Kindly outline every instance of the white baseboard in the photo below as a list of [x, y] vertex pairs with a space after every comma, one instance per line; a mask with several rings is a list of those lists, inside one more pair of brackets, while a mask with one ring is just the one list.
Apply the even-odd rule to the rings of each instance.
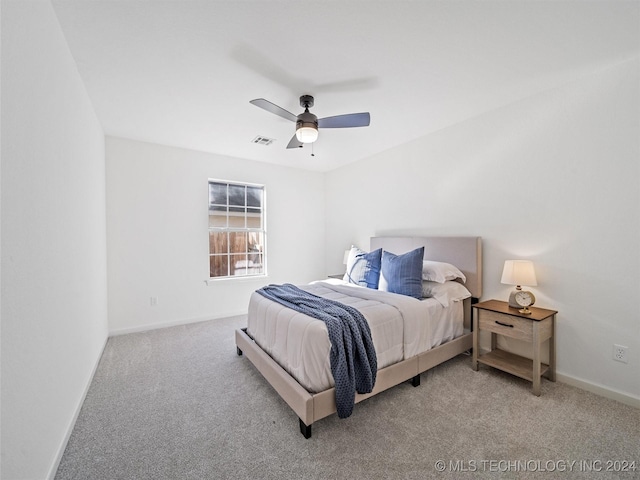
[[640, 409], [640, 398], [627, 393], [618, 391], [609, 387], [604, 386], [592, 383], [585, 380], [557, 372], [556, 377], [557, 381], [582, 389], [609, 399], [615, 400], [627, 405]]
[[92, 370], [83, 392], [77, 405], [71, 420], [68, 425], [66, 433], [59, 447], [53, 463], [47, 476], [47, 480], [54, 480], [58, 468], [63, 456], [69, 440], [72, 433], [81, 410], [88, 392], [93, 380], [108, 341], [108, 335], [105, 339], [99, 354], [95, 360]]
[[109, 331], [109, 336], [117, 336], [132, 333], [137, 333], [152, 330], [196, 323], [207, 321], [239, 316], [248, 314], [246, 310], [243, 311], [229, 312], [222, 314], [211, 316], [195, 318], [175, 320], [159, 323], [147, 324], [139, 326], [114, 329]]

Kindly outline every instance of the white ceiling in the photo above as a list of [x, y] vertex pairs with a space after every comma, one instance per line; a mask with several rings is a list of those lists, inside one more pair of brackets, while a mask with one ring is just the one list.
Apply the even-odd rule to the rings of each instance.
[[[639, 1], [417, 1], [298, 0], [294, 1], [141, 0], [52, 0], [60, 24], [106, 134], [324, 172], [388, 149], [472, 117], [639, 55], [640, 7]], [[321, 129], [311, 157], [311, 148], [285, 150], [296, 124], [251, 105], [249, 100], [262, 97], [297, 115], [302, 112], [298, 99], [303, 93], [315, 96], [315, 106], [310, 110], [319, 117], [366, 111], [371, 113], [371, 126], [351, 129]], [[276, 139], [271, 146], [250, 143], [258, 134]]]

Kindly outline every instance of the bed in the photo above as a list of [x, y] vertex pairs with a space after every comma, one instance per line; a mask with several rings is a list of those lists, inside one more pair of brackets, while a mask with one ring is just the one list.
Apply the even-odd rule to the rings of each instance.
[[[465, 275], [464, 285], [472, 297], [459, 302], [452, 302], [445, 308], [434, 297], [419, 301], [405, 296], [347, 284], [339, 280], [326, 280], [299, 287], [310, 293], [353, 306], [363, 313], [370, 327], [377, 355], [377, 378], [371, 393], [355, 394], [355, 403], [406, 381], [418, 387], [421, 373], [472, 348], [471, 317], [471, 306], [482, 294], [482, 246], [480, 237], [371, 237], [370, 252], [379, 249], [399, 255], [424, 247], [424, 259], [455, 265]], [[296, 414], [299, 418], [300, 431], [307, 438], [311, 437], [313, 423], [337, 412], [336, 392], [326, 358], [331, 345], [323, 324], [254, 293], [249, 304], [247, 327], [236, 331], [237, 354], [246, 356]]]

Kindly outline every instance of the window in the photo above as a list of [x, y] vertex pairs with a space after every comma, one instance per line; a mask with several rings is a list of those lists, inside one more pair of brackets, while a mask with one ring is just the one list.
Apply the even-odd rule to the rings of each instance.
[[211, 278], [219, 278], [243, 276], [266, 275], [265, 256], [266, 231], [265, 226], [265, 197], [264, 186], [223, 181], [209, 179], [209, 261]]

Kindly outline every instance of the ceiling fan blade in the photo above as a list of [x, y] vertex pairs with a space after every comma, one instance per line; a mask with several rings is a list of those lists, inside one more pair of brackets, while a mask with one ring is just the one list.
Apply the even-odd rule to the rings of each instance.
[[269, 112], [296, 123], [297, 119], [297, 116], [286, 110], [262, 98], [258, 99], [250, 100], [250, 103], [263, 109]]
[[289, 149], [294, 148], [298, 148], [303, 147], [303, 143], [298, 140], [296, 135], [294, 134], [286, 148]]
[[368, 126], [370, 123], [370, 114], [367, 112], [362, 113], [346, 114], [318, 119], [318, 128], [340, 128], [359, 127]]

